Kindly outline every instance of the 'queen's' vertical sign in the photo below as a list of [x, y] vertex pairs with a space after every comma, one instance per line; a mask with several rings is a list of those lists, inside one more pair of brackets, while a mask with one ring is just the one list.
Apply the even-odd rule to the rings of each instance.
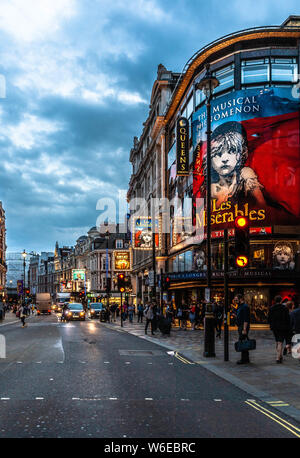
[[176, 141], [177, 151], [176, 172], [177, 176], [189, 176], [189, 123], [187, 119], [182, 117], [177, 120], [177, 143]]

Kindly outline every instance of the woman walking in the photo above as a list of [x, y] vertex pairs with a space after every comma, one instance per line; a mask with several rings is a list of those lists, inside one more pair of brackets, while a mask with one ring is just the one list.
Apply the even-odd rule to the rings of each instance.
[[20, 308], [20, 317], [22, 324], [23, 329], [26, 325], [25, 321], [27, 314], [27, 308], [25, 304], [23, 303]]
[[291, 331], [290, 319], [289, 312], [288, 308], [283, 304], [281, 296], [276, 296], [274, 300], [274, 305], [270, 308], [268, 316], [268, 321], [270, 325], [270, 328], [273, 332], [275, 338], [276, 346], [276, 363], [282, 363], [283, 357], [283, 343], [284, 341], [288, 342]]

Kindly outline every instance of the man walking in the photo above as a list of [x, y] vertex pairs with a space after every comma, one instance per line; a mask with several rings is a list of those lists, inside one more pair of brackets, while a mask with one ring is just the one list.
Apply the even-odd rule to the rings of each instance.
[[144, 307], [142, 303], [141, 302], [138, 306], [138, 322], [137, 320], [138, 324], [140, 322], [142, 323], [143, 321]]
[[[239, 339], [242, 340], [247, 339], [250, 327], [250, 309], [248, 305], [244, 302], [244, 298], [242, 294], [237, 294], [234, 300], [238, 306], [236, 314], [236, 323], [238, 327]], [[241, 359], [236, 364], [245, 364], [250, 362], [249, 357], [249, 351], [247, 350], [241, 352]]]
[[154, 316], [153, 309], [153, 305], [149, 303], [146, 307], [144, 313], [146, 320], [145, 330], [145, 334], [147, 334], [147, 331], [149, 323], [151, 323], [151, 334], [154, 335], [153, 328], [153, 320]]

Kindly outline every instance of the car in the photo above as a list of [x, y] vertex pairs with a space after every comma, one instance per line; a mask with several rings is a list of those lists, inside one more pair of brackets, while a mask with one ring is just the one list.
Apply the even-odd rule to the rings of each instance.
[[101, 310], [103, 309], [103, 304], [101, 303], [93, 303], [91, 304], [90, 305], [90, 310], [89, 315], [91, 319], [98, 318], [99, 318]]
[[67, 321], [76, 320], [85, 320], [85, 311], [82, 304], [80, 303], [68, 303], [68, 307], [65, 313], [65, 318]]

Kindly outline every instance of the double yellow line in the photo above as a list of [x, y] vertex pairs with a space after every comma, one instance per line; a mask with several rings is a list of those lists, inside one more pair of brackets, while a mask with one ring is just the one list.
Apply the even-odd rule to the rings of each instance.
[[244, 402], [261, 413], [265, 415], [289, 431], [297, 437], [300, 438], [300, 429], [293, 425], [276, 414], [257, 403], [256, 401], [252, 400], [248, 400]]
[[182, 356], [177, 352], [175, 351], [174, 355], [177, 359], [186, 364], [194, 365], [195, 363], [189, 361]]

